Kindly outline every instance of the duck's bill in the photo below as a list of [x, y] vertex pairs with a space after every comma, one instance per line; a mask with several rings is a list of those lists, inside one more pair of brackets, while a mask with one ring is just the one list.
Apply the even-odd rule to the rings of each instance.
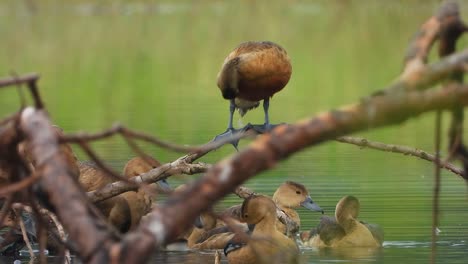
[[157, 183], [161, 189], [162, 190], [166, 192], [168, 192], [172, 191], [172, 189], [170, 185], [169, 184], [166, 179], [163, 179], [157, 182]]
[[323, 215], [324, 213], [323, 209], [312, 200], [310, 196], [309, 196], [300, 204], [301, 206], [313, 211], [317, 211], [322, 213]]

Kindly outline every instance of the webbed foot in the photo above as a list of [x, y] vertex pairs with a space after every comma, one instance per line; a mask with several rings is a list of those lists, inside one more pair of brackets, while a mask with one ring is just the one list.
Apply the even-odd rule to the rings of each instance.
[[255, 131], [260, 134], [262, 134], [266, 133], [270, 131], [276, 127], [280, 125], [282, 125], [286, 123], [274, 124], [269, 124], [257, 125], [259, 124], [254, 125], [249, 123], [241, 129], [243, 133], [244, 132], [247, 131], [251, 129]]
[[233, 145], [236, 150], [238, 151], [239, 138], [235, 139], [234, 136], [238, 134], [237, 133], [241, 131], [243, 129], [240, 129], [228, 128], [226, 131], [216, 136], [213, 140], [213, 142], [220, 141], [224, 141]]

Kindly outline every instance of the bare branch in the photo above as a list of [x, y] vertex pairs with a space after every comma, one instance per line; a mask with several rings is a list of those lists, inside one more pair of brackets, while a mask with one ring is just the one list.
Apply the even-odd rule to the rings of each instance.
[[27, 247], [30, 255], [30, 258], [33, 259], [35, 258], [35, 255], [31, 245], [31, 243], [27, 234], [25, 225], [23, 220], [22, 219], [21, 212], [16, 211], [18, 210], [13, 209], [14, 212], [19, 223], [23, 239], [26, 244]]
[[[370, 141], [364, 138], [346, 136], [335, 139], [338, 141], [351, 144], [366, 148], [370, 148], [383, 151], [396, 153], [400, 153], [404, 155], [408, 155], [420, 158], [428, 161], [435, 162], [436, 160], [435, 156], [425, 151], [419, 149], [411, 148], [407, 146], [388, 144], [386, 144], [379, 142]], [[446, 169], [455, 174], [462, 176], [463, 170], [450, 163], [440, 161], [440, 167]]]
[[62, 142], [77, 143], [84, 141], [88, 142], [102, 139], [110, 137], [116, 134], [120, 134], [124, 137], [129, 137], [141, 140], [169, 150], [180, 152], [187, 152], [194, 151], [198, 149], [198, 147], [181, 146], [179, 145], [167, 142], [147, 134], [129, 129], [119, 124], [116, 124], [109, 129], [94, 134], [84, 133], [69, 134], [64, 136], [60, 141]]
[[132, 187], [137, 188], [139, 185], [129, 181], [127, 177], [122, 176], [104, 163], [94, 152], [89, 146], [86, 141], [83, 141], [83, 140], [78, 143], [80, 146], [85, 152], [96, 164], [100, 169], [102, 169], [105, 174], [106, 175], [116, 180], [126, 182], [131, 185], [136, 185]]
[[0, 88], [14, 85], [23, 84], [28, 84], [28, 83], [37, 81], [39, 78], [39, 77], [36, 73], [32, 73], [27, 75], [15, 77], [0, 79]]
[[88, 192], [88, 198], [94, 203], [101, 201], [128, 191], [136, 190], [137, 186], [134, 184], [149, 183], [153, 183], [166, 178], [172, 175], [183, 174], [191, 175], [206, 172], [211, 165], [204, 163], [197, 163], [191, 164], [186, 162], [186, 158], [190, 156], [184, 156], [171, 163], [167, 163], [138, 176], [127, 179], [134, 185], [121, 181], [114, 182], [94, 191]]
[[2, 188], [0, 188], [0, 197], [4, 197], [6, 195], [17, 192], [26, 188], [30, 186], [35, 183], [39, 179], [39, 175], [34, 173], [31, 176], [26, 178], [19, 182], [12, 183]]

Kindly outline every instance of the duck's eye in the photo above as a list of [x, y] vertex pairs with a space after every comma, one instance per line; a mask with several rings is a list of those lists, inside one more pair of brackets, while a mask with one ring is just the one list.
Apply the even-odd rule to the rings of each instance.
[[296, 194], [301, 194], [301, 192], [300, 191], [296, 191]]
[[244, 214], [244, 218], [247, 218], [248, 216], [248, 214]]

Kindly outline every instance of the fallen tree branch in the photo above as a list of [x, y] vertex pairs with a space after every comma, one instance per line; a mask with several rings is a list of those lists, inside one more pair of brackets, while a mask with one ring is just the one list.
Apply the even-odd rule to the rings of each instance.
[[153, 183], [173, 175], [182, 174], [191, 175], [206, 172], [211, 166], [210, 164], [202, 163], [187, 163], [186, 158], [190, 156], [184, 156], [173, 162], [164, 164], [143, 174], [127, 179], [134, 184], [130, 184], [125, 181], [119, 181], [111, 183], [98, 190], [92, 191], [87, 193], [89, 199], [94, 203], [101, 201], [125, 192], [135, 190], [137, 189], [139, 184], [144, 183]]
[[[349, 136], [346, 136], [335, 139], [340, 142], [345, 143], [356, 145], [360, 147], [374, 149], [388, 152], [399, 153], [404, 155], [408, 155], [432, 162], [435, 162], [436, 160], [435, 156], [429, 153], [419, 149], [411, 148], [407, 146], [398, 145], [390, 144], [385, 144], [380, 142], [370, 141], [364, 138], [354, 137]], [[440, 161], [440, 167], [446, 169], [449, 171], [462, 177], [463, 173], [463, 170], [450, 163]]]
[[58, 146], [58, 140], [53, 130], [52, 125], [47, 115], [44, 111], [31, 108], [26, 108], [22, 113], [21, 117], [20, 128], [26, 137], [28, 143], [31, 147], [31, 153], [36, 163], [36, 172], [41, 175], [39, 182], [39, 186], [47, 195], [48, 199], [48, 203], [66, 229], [69, 235], [77, 245], [78, 253], [83, 261], [99, 263], [109, 263], [109, 258], [108, 254], [112, 241], [118, 241], [107, 229], [107, 224], [96, 215], [93, 209], [91, 209], [86, 196], [75, 179], [77, 175], [72, 175], [73, 171], [69, 167], [61, 150]]

